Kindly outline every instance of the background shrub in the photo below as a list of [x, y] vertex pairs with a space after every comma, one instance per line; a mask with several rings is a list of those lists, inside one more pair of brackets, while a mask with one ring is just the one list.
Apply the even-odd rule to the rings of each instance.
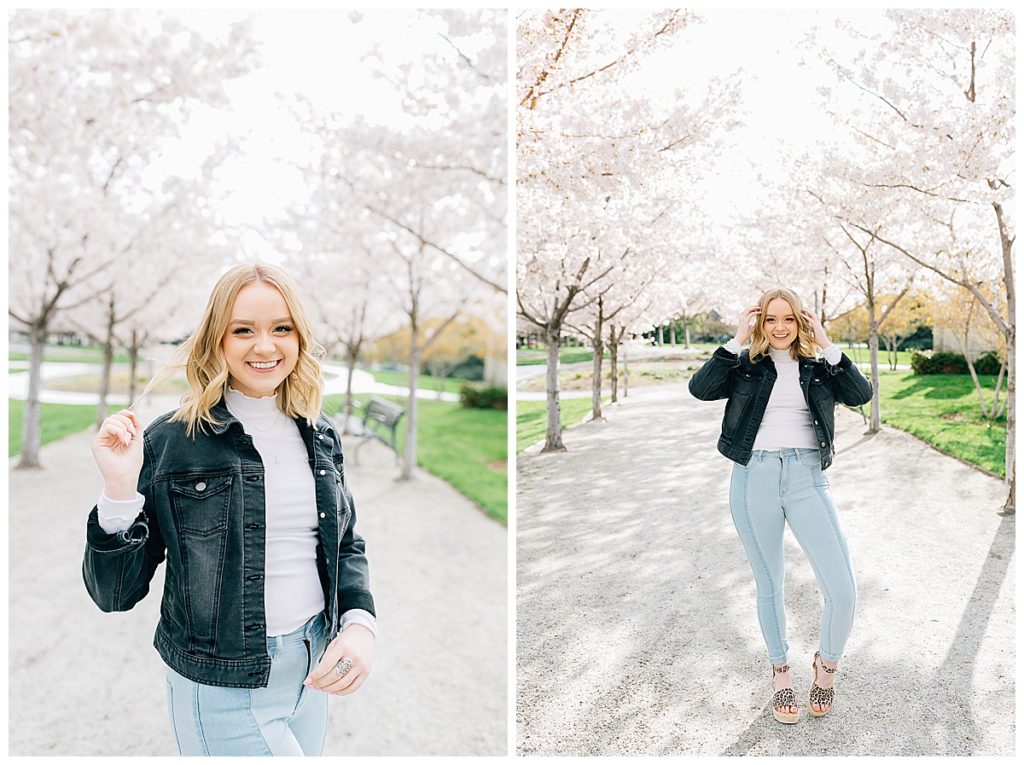
[[[911, 366], [914, 373], [919, 375], [940, 374], [970, 374], [965, 357], [961, 354], [942, 352], [929, 355], [914, 352], [911, 358]], [[997, 355], [994, 351], [988, 351], [974, 362], [976, 372], [980, 375], [998, 374], [1001, 365]]]
[[460, 401], [462, 406], [470, 408], [507, 410], [507, 388], [495, 386], [475, 386], [466, 384], [460, 388]]

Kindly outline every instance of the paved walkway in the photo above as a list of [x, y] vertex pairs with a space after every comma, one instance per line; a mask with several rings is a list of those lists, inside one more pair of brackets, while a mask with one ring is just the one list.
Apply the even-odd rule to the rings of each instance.
[[[1015, 722], [1014, 519], [998, 516], [1004, 497], [1003, 483], [890, 428], [870, 438], [859, 414], [837, 409], [837, 459], [828, 472], [859, 583], [857, 617], [836, 682], [836, 702], [829, 716], [816, 720], [804, 712], [797, 726], [776, 724], [769, 708], [771, 673], [756, 618], [754, 581], [730, 517], [727, 494], [731, 463], [714, 449], [725, 402], [697, 402], [681, 384], [636, 390], [624, 403], [606, 408], [607, 422], [589, 422], [565, 433], [566, 453], [519, 455], [517, 526], [517, 749], [524, 755], [1013, 755]], [[813, 573], [790, 532], [786, 533], [788, 635], [798, 700], [805, 708], [822, 602]]]
[[[424, 473], [414, 482], [398, 482], [392, 454], [377, 444], [368, 444], [347, 473], [359, 513], [358, 527], [366, 540], [380, 629], [375, 666], [366, 684], [353, 696], [330, 698], [330, 724], [325, 750], [329, 755], [499, 755], [507, 752], [507, 531], [442, 481]], [[103, 484], [88, 448], [92, 435], [88, 430], [42, 448], [43, 471], [10, 470], [9, 753], [13, 755], [177, 755], [167, 711], [163, 663], [152, 646], [165, 567], [158, 569], [149, 595], [130, 612], [104, 614], [92, 603], [83, 586], [81, 569], [86, 517]], [[170, 406], [140, 407], [139, 416], [146, 423]], [[355, 444], [345, 441], [349, 455]]]

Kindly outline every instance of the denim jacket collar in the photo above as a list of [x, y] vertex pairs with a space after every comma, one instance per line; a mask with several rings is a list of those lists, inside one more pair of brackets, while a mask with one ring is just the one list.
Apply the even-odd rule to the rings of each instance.
[[[242, 424], [230, 411], [226, 405], [225, 397], [222, 395], [221, 399], [211, 409], [211, 413], [218, 423], [208, 425], [214, 434], [221, 435], [234, 425], [242, 429]], [[303, 435], [305, 441], [311, 434], [321, 429], [324, 433], [333, 432], [334, 429], [327, 418], [323, 417], [317, 420], [312, 430], [309, 426], [306, 419], [302, 416], [293, 418]]]
[[[335, 437], [335, 431], [329, 419], [324, 416], [319, 417], [312, 429], [305, 418], [301, 416], [292, 418], [297, 426], [312, 466], [318, 458], [327, 460], [330, 453], [330, 445]], [[218, 421], [218, 425], [209, 425], [212, 433], [218, 435], [223, 435], [232, 428], [236, 428], [239, 435], [244, 434], [244, 428], [240, 420], [235, 417], [226, 406], [225, 399], [222, 395], [219, 402], [211, 408], [211, 414]], [[321, 436], [318, 442], [317, 435]]]

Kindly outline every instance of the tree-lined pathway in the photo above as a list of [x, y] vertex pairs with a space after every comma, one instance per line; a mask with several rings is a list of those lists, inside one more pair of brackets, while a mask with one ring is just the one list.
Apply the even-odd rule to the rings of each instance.
[[[791, 755], [1011, 755], [1014, 751], [1014, 519], [997, 515], [1006, 497], [1003, 482], [942, 454], [905, 433], [889, 428], [870, 438], [860, 415], [837, 408], [837, 458], [828, 473], [855, 569], [859, 597], [854, 627], [836, 678], [836, 702], [827, 717], [813, 720], [804, 710], [798, 725], [778, 725], [769, 708], [771, 672], [756, 617], [754, 579], [729, 515], [728, 490], [731, 463], [715, 450], [724, 403], [699, 402], [677, 384], [637, 390], [607, 413], [607, 422], [590, 422], [566, 432], [567, 453], [538, 454], [535, 447], [519, 457], [517, 536], [517, 741], [518, 754]], [[822, 602], [810, 565], [788, 530], [786, 534], [786, 609], [796, 696], [805, 711]]]
[[[378, 445], [368, 445], [347, 474], [358, 511], [358, 528], [365, 538], [380, 628], [375, 665], [367, 683], [353, 696], [332, 697], [325, 755], [504, 754], [507, 748], [507, 531], [447, 484], [423, 471], [415, 482], [396, 482], [393, 454]], [[103, 614], [87, 595], [81, 573], [87, 515], [103, 485], [89, 449], [91, 429], [41, 448], [44, 470], [10, 470], [10, 588], [9, 592], [10, 688], [9, 748], [12, 755], [176, 755], [167, 709], [164, 665], [151, 643], [158, 618], [165, 565], [159, 567], [147, 597], [127, 613]], [[175, 404], [173, 398], [138, 410], [144, 424]], [[355, 442], [345, 440], [350, 455]]]

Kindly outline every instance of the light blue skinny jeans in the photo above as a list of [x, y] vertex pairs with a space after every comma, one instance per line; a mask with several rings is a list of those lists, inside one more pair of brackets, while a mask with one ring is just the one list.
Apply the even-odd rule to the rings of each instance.
[[267, 637], [267, 649], [272, 661], [268, 687], [254, 689], [205, 685], [185, 678], [168, 667], [166, 671], [168, 702], [173, 729], [181, 755], [263, 755], [318, 756], [322, 754], [327, 726], [329, 694], [304, 686], [303, 682], [309, 671], [316, 666], [326, 649], [325, 618], [322, 612], [290, 634]]
[[829, 489], [828, 479], [821, 467], [818, 450], [808, 448], [787, 448], [773, 451], [755, 450], [748, 465], [733, 464], [730, 489], [730, 502], [732, 517], [754, 574], [757, 592], [757, 615], [770, 659], [776, 665], [787, 663], [789, 650], [785, 622], [783, 534], [786, 521], [808, 559], [824, 597], [820, 626], [819, 652], [824, 659], [837, 662], [841, 657], [853, 623], [856, 601], [856, 583], [845, 539]]

